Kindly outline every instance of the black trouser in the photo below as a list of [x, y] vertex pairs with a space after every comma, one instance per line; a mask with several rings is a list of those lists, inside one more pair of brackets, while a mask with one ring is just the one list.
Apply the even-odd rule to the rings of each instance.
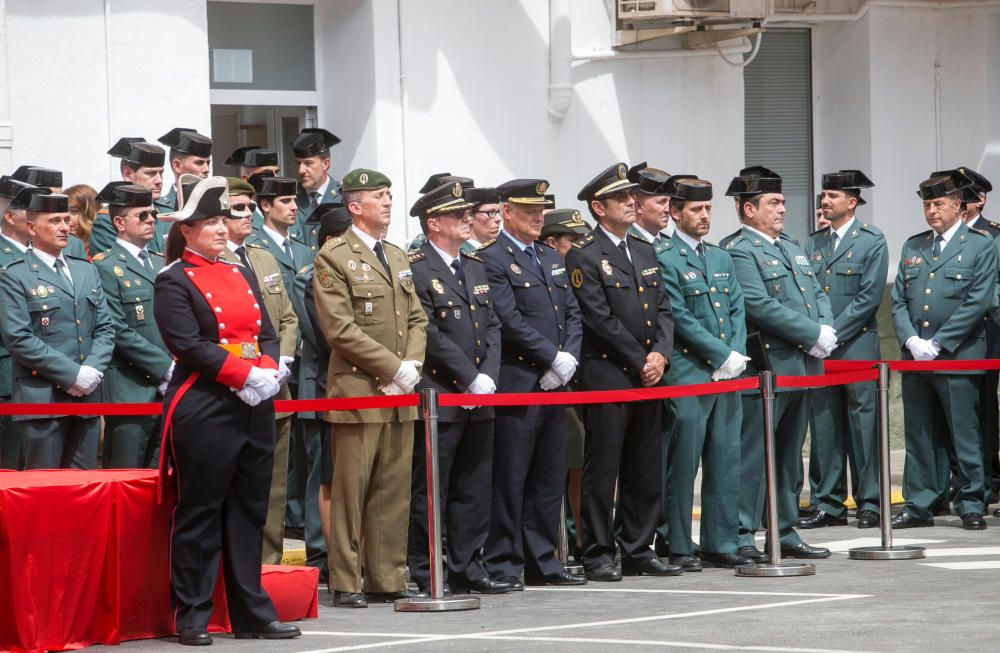
[[262, 534], [267, 512], [275, 434], [275, 419], [272, 400], [250, 408], [226, 388], [214, 392], [216, 384], [202, 381], [195, 384], [179, 402], [173, 416], [172, 440], [166, 444], [174, 464], [178, 494], [171, 537], [171, 584], [176, 629], [207, 627], [213, 611], [212, 597], [217, 578], [221, 554], [229, 615], [234, 632], [254, 630], [277, 619], [272, 603], [261, 585]]
[[[472, 421], [466, 419], [459, 422], [438, 422], [438, 479], [439, 505], [435, 507], [441, 517], [442, 529], [447, 531], [447, 573], [453, 581], [480, 580], [487, 577], [480, 555], [489, 527], [494, 419]], [[424, 421], [416, 421], [414, 430], [413, 468], [407, 562], [412, 580], [422, 589], [430, 588], [427, 474]]]
[[566, 472], [564, 419], [566, 410], [563, 406], [521, 406], [496, 409], [490, 527], [484, 553], [484, 564], [492, 578], [519, 577], [524, 571], [526, 581], [531, 582], [563, 573], [563, 566], [555, 554], [559, 544], [560, 513]]
[[587, 406], [585, 413], [586, 433], [581, 505], [585, 567], [589, 569], [613, 562], [615, 554], [615, 533], [612, 521], [616, 481], [619, 485], [618, 508], [618, 534], [623, 560], [639, 561], [651, 558], [654, 554], [650, 547], [661, 512], [662, 475], [660, 449], [662, 406], [661, 401], [612, 404], [596, 404]]

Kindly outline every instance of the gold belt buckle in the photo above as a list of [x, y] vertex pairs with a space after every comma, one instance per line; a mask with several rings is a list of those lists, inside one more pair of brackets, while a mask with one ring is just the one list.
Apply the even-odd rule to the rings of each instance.
[[244, 359], [257, 359], [257, 352], [254, 343], [242, 343], [241, 357]]

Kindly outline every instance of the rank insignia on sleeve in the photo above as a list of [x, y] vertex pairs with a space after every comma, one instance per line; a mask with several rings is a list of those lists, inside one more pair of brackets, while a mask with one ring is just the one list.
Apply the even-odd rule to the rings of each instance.
[[571, 274], [571, 282], [574, 288], [580, 288], [583, 284], [583, 274], [581, 269], [575, 267]]

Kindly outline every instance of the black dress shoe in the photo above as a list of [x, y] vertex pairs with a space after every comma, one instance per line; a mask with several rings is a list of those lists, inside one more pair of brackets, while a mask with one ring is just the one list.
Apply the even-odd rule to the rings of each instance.
[[810, 505], [810, 506], [804, 508], [800, 507], [798, 510], [798, 518], [800, 519], [811, 516], [815, 515], [819, 510], [815, 507]]
[[506, 576], [494, 580], [498, 582], [509, 584], [511, 587], [511, 591], [524, 591], [524, 584], [520, 578], [516, 576]]
[[787, 547], [781, 547], [781, 554], [783, 558], [818, 559], [827, 558], [831, 556], [830, 549], [819, 547], [813, 547], [801, 541], [798, 545]]
[[822, 510], [818, 510], [813, 515], [799, 518], [797, 524], [798, 528], [805, 529], [810, 529], [831, 526], [838, 526], [847, 525], [847, 517], [836, 517]]
[[511, 592], [514, 588], [512, 584], [508, 582], [484, 578], [476, 580], [463, 579], [452, 579], [449, 582], [455, 593], [468, 594], [468, 593], [491, 594], [501, 594]]
[[422, 591], [416, 591], [405, 589], [405, 590], [394, 592], [366, 592], [365, 597], [369, 602], [382, 603], [390, 603], [400, 599], [421, 598], [428, 598], [429, 594]]
[[251, 631], [242, 631], [233, 633], [236, 639], [290, 639], [300, 637], [302, 633], [298, 627], [292, 624], [287, 624], [280, 621], [274, 621], [257, 630]]
[[986, 530], [987, 525], [982, 515], [975, 513], [967, 513], [961, 516], [962, 522], [962, 528], [966, 530]]
[[703, 551], [700, 555], [703, 565], [712, 567], [729, 568], [733, 568], [741, 566], [751, 566], [756, 564], [754, 560], [748, 557], [735, 553], [711, 553]]
[[682, 574], [684, 570], [680, 565], [674, 564], [669, 564], [657, 557], [653, 557], [637, 561], [625, 560], [622, 563], [621, 575], [626, 576], [677, 576]]
[[899, 529], [921, 527], [934, 527], [934, 522], [933, 517], [923, 520], [919, 519], [908, 512], [902, 511], [893, 517], [891, 521], [891, 527], [895, 529]]
[[618, 568], [612, 563], [608, 562], [596, 567], [586, 570], [586, 576], [590, 581], [599, 582], [617, 582], [622, 580], [622, 575]]
[[669, 557], [669, 562], [673, 565], [680, 566], [684, 572], [702, 572], [703, 566], [699, 558], [693, 555], [673, 555]]
[[188, 628], [180, 631], [179, 636], [179, 644], [189, 646], [201, 646], [210, 645], [214, 642], [211, 636], [205, 628]]
[[363, 593], [334, 591], [333, 606], [343, 608], [368, 608], [368, 603]]
[[737, 549], [736, 555], [749, 559], [755, 564], [762, 564], [768, 562], [769, 556], [758, 549], [754, 546], [742, 546]]
[[526, 577], [524, 585], [533, 586], [543, 586], [548, 585], [559, 586], [586, 585], [587, 579], [584, 575], [572, 574], [564, 570], [554, 575], [546, 576], [539, 579], [532, 579], [530, 582]]
[[857, 528], [862, 529], [874, 528], [880, 526], [880, 515], [872, 510], [863, 510], [858, 513], [857, 520]]

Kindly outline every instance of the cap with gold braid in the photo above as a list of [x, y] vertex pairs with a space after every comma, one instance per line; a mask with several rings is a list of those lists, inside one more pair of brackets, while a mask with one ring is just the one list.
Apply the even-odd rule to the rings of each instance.
[[575, 209], [557, 209], [547, 213], [544, 217], [544, 223], [539, 236], [538, 240], [543, 240], [549, 236], [556, 236], [570, 234], [586, 235], [591, 230], [584, 220], [580, 212]]
[[464, 197], [464, 190], [459, 180], [441, 185], [420, 197], [411, 208], [410, 215], [416, 217], [429, 217], [468, 209], [474, 205]]
[[631, 181], [628, 176], [629, 168], [624, 162], [620, 162], [607, 168], [585, 185], [577, 196], [578, 200], [587, 202], [618, 193], [625, 190], [636, 188], [638, 184]]
[[554, 201], [546, 194], [549, 188], [549, 181], [542, 179], [514, 179], [506, 182], [496, 187], [496, 192], [499, 197], [500, 201], [515, 204], [547, 206], [554, 206]]

